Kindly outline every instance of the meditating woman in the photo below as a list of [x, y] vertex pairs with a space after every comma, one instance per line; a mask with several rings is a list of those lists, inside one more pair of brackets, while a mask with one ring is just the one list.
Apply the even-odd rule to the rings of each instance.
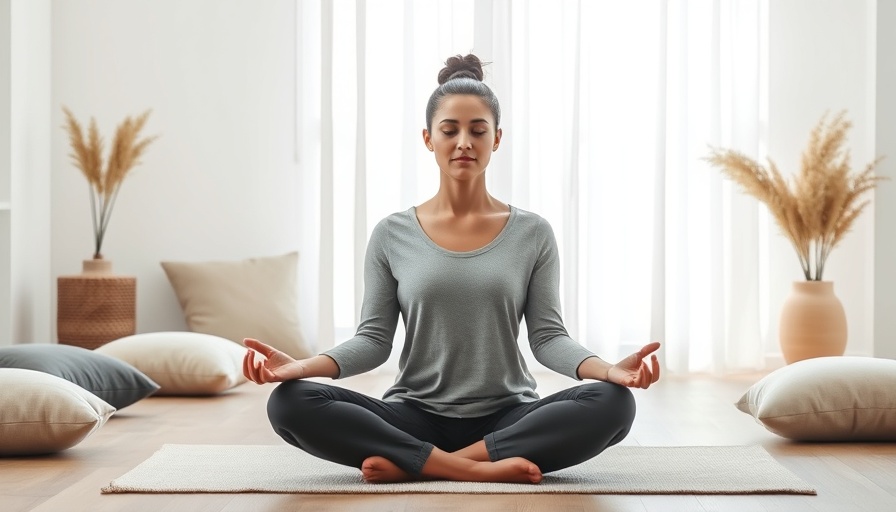
[[[483, 81], [482, 63], [475, 55], [450, 57], [427, 104], [423, 141], [440, 168], [440, 188], [434, 197], [416, 207], [390, 215], [376, 224], [368, 244], [364, 270], [365, 289], [360, 322], [355, 337], [318, 356], [298, 361], [257, 340], [245, 339], [244, 374], [255, 383], [283, 382], [270, 395], [267, 410], [273, 429], [288, 443], [318, 457], [360, 469], [367, 482], [392, 482], [419, 479], [539, 483], [543, 474], [577, 464], [596, 456], [628, 435], [636, 410], [630, 387], [648, 388], [661, 375], [655, 353], [660, 343], [651, 343], [616, 364], [607, 363], [569, 337], [560, 315], [558, 251], [551, 226], [540, 216], [499, 201], [487, 192], [485, 174], [492, 153], [500, 148], [501, 137], [499, 101]], [[388, 359], [399, 315], [403, 318], [406, 333], [397, 378], [381, 400], [335, 386], [303, 380], [312, 377], [344, 378], [374, 369]], [[595, 380], [540, 399], [516, 340], [524, 316], [534, 357], [548, 368], [577, 380]]]

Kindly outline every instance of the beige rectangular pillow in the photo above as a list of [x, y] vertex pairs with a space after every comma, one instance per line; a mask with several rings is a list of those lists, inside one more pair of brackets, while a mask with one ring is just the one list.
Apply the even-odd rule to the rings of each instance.
[[866, 357], [845, 356], [841, 357], [822, 357], [803, 360], [781, 368], [767, 375], [750, 387], [735, 405], [739, 410], [752, 416], [768, 430], [785, 438], [804, 441], [896, 441], [896, 360]]
[[13, 368], [0, 368], [0, 455], [29, 455], [53, 453], [73, 447], [101, 427], [112, 416], [116, 409], [90, 392], [67, 380], [41, 371]]
[[242, 345], [243, 338], [255, 338], [297, 358], [305, 358], [311, 355], [300, 330], [298, 315], [298, 299], [297, 276], [298, 252], [293, 252], [279, 256], [252, 258], [236, 261], [179, 262], [165, 261], [161, 264], [175, 292], [185, 316], [190, 331], [223, 337]]
[[133, 335], [118, 339], [97, 348], [96, 352], [126, 362], [144, 373], [159, 385], [158, 395], [214, 395], [246, 382], [242, 367], [243, 358], [247, 350], [226, 339], [213, 335], [190, 332], [152, 332]]

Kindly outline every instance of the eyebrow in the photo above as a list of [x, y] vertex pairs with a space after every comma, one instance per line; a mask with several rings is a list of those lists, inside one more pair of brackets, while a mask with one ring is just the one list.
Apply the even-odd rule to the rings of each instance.
[[[458, 120], [452, 119], [444, 119], [440, 121], [440, 124], [443, 123], [460, 124]], [[470, 121], [471, 124], [476, 123], [482, 123], [489, 124], [487, 120], [482, 118], [478, 118]]]

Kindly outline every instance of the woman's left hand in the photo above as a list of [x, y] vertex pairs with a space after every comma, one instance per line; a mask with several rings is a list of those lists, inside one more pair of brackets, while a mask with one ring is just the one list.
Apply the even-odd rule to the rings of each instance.
[[[652, 384], [658, 381], [660, 374], [660, 366], [655, 352], [660, 346], [660, 342], [653, 342], [646, 345], [637, 352], [626, 357], [608, 369], [607, 381], [628, 387], [635, 387], [646, 389]], [[650, 366], [643, 360], [650, 355], [651, 362]]]

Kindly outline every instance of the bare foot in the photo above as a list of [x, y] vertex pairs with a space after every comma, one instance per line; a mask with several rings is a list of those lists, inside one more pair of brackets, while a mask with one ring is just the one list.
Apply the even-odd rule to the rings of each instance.
[[537, 484], [542, 481], [542, 474], [539, 468], [533, 463], [521, 457], [515, 457], [501, 460], [494, 462], [479, 462], [474, 466], [473, 471], [477, 481], [488, 482], [517, 483], [526, 483]]
[[542, 480], [542, 474], [537, 465], [521, 457], [510, 458], [497, 461], [479, 462], [455, 456], [435, 449], [423, 468], [422, 474], [415, 478], [384, 457], [378, 456], [369, 457], [363, 461], [361, 469], [364, 480], [369, 483], [394, 483], [421, 479], [426, 480], [434, 479], [443, 480], [486, 482], [539, 484]]
[[411, 480], [410, 475], [387, 459], [379, 456], [372, 456], [363, 461], [361, 469], [364, 480], [369, 483], [389, 483], [402, 482]]

